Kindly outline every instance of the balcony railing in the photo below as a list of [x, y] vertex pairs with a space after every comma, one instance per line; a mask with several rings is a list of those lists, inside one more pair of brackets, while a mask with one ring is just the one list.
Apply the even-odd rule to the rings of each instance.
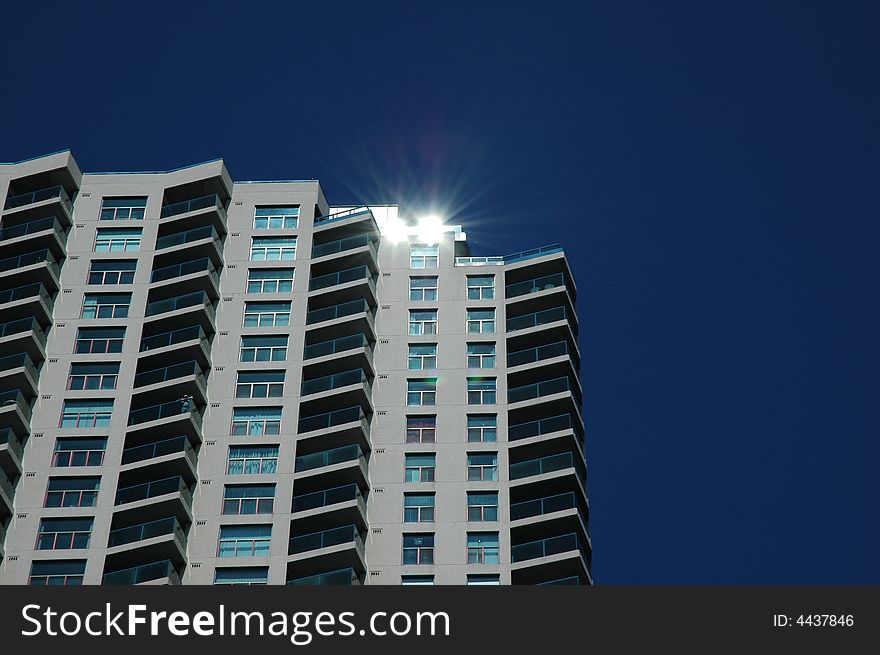
[[40, 323], [34, 318], [28, 317], [5, 323], [0, 323], [0, 338], [2, 338], [25, 332], [32, 332], [42, 339], [45, 337], [45, 333]]
[[2, 491], [6, 494], [8, 498], [12, 499], [14, 492], [14, 488], [11, 482], [5, 472], [0, 468], [0, 491]]
[[158, 237], [156, 241], [156, 251], [195, 241], [210, 238], [216, 241], [220, 240], [219, 235], [214, 227], [210, 225], [206, 225], [200, 227], [180, 232], [170, 234]]
[[292, 506], [293, 513], [316, 509], [354, 500], [363, 499], [359, 486], [353, 483], [317, 492], [294, 496]]
[[5, 204], [5, 210], [9, 210], [52, 199], [59, 199], [64, 206], [70, 211], [71, 205], [70, 198], [65, 188], [59, 185], [31, 192], [8, 197]]
[[53, 302], [52, 296], [48, 292], [42, 283], [37, 282], [13, 288], [0, 291], [0, 304], [4, 304], [37, 296], [42, 298], [51, 309]]
[[575, 533], [568, 534], [534, 541], [512, 546], [511, 551], [512, 562], [519, 562], [571, 551], [579, 550], [589, 564], [590, 560], [586, 549], [579, 535]]
[[339, 253], [361, 247], [367, 246], [373, 243], [372, 236], [366, 233], [357, 235], [321, 244], [314, 244], [312, 250], [312, 258], [316, 258]]
[[26, 353], [17, 353], [4, 357], [0, 357], [0, 371], [5, 371], [20, 368], [24, 368], [36, 381], [37, 375], [37, 370], [30, 356]]
[[26, 236], [30, 234], [50, 229], [54, 229], [58, 232], [63, 234], [63, 229], [60, 222], [54, 217], [48, 217], [36, 220], [10, 227], [0, 229], [0, 241]]
[[173, 583], [179, 582], [178, 575], [174, 566], [170, 560], [164, 560], [116, 571], [103, 574], [103, 585], [132, 585], [139, 584], [168, 577]]
[[488, 257], [456, 257], [454, 262], [456, 266], [472, 266], [495, 265], [504, 265], [504, 258], [500, 256], [490, 256]]
[[570, 350], [567, 341], [560, 341], [554, 343], [509, 353], [508, 352], [507, 361], [509, 367], [514, 367], [565, 355], [570, 354]]
[[508, 437], [510, 441], [527, 438], [569, 429], [573, 429], [575, 425], [571, 415], [567, 414], [564, 414], [544, 419], [526, 422], [509, 426], [508, 431]]
[[147, 304], [145, 314], [146, 317], [182, 309], [189, 307], [201, 305], [209, 307], [213, 310], [213, 305], [207, 293], [203, 291], [199, 291], [167, 299], [151, 302]]
[[222, 203], [217, 193], [193, 199], [166, 205], [162, 207], [160, 217], [165, 218], [178, 215], [197, 210], [209, 208], [214, 208], [221, 212], [225, 210]]
[[147, 444], [127, 448], [123, 450], [121, 463], [124, 465], [156, 458], [168, 455], [180, 453], [184, 453], [191, 463], [195, 465], [196, 461], [195, 452], [186, 436], [178, 436]]
[[318, 217], [314, 218], [314, 225], [320, 225], [345, 219], [362, 214], [369, 213], [371, 210], [367, 207], [357, 207]]
[[561, 273], [557, 273], [551, 275], [535, 278], [512, 284], [507, 285], [505, 289], [505, 294], [508, 299], [524, 295], [554, 288], [565, 285], [565, 276]]
[[334, 585], [337, 586], [350, 586], [358, 584], [358, 577], [353, 568], [346, 568], [296, 579], [291, 580], [286, 583], [289, 585], [303, 585], [326, 586]]
[[516, 520], [538, 516], [575, 508], [576, 504], [575, 494], [571, 492], [564, 493], [532, 500], [513, 503], [510, 506], [510, 516], [511, 520]]
[[23, 453], [21, 442], [15, 432], [8, 428], [2, 428], [0, 431], [0, 445], [6, 445], [8, 449], [15, 453], [19, 460], [21, 460]]
[[134, 379], [134, 388], [166, 382], [175, 379], [188, 376], [195, 376], [196, 380], [201, 386], [205, 386], [205, 377], [199, 364], [194, 361], [191, 361], [142, 372], [136, 375]]
[[568, 311], [563, 307], [556, 307], [550, 309], [544, 310], [507, 319], [507, 328], [508, 332], [534, 327], [562, 320], [568, 319]]
[[294, 472], [302, 472], [341, 463], [358, 460], [363, 456], [361, 448], [356, 444], [349, 445], [318, 452], [300, 456], [296, 458]]
[[296, 554], [353, 542], [359, 550], [364, 546], [358, 530], [354, 524], [318, 532], [294, 536], [289, 539], [289, 554]]
[[185, 534], [178, 520], [174, 517], [168, 517], [110, 531], [108, 547], [114, 547], [146, 540], [157, 537], [174, 534], [183, 542]]
[[361, 406], [355, 406], [334, 411], [301, 418], [299, 421], [298, 432], [301, 433], [328, 428], [352, 422], [362, 421], [366, 421], [366, 417]]
[[196, 260], [153, 270], [151, 276], [151, 282], [154, 283], [169, 280], [191, 274], [207, 272], [216, 279], [217, 270], [209, 258], [204, 258]]
[[564, 249], [558, 244], [551, 244], [548, 245], [515, 253], [511, 254], [505, 255], [503, 259], [505, 264], [509, 264], [534, 258], [541, 256], [558, 252], [560, 252]]
[[508, 402], [513, 403], [520, 402], [567, 391], [574, 391], [571, 381], [566, 377], [561, 377], [551, 380], [508, 389]]
[[156, 420], [187, 414], [191, 415], [197, 423], [201, 424], [201, 416], [192, 399], [182, 399], [138, 409], [132, 409], [129, 416], [128, 425], [130, 426]]
[[207, 337], [203, 329], [199, 326], [192, 326], [158, 334], [142, 338], [140, 345], [140, 352], [146, 352], [152, 350], [190, 341], [197, 339], [203, 343], [207, 343]]
[[181, 476], [174, 476], [169, 478], [118, 488], [116, 496], [115, 505], [121, 505], [173, 493], [181, 493], [188, 500], [191, 498], [187, 484]]
[[13, 389], [5, 392], [0, 392], [0, 409], [14, 405], [16, 405], [29, 421], [31, 414], [31, 408], [29, 403], [21, 391], [17, 389]]
[[574, 467], [574, 458], [570, 452], [565, 452], [534, 459], [510, 464], [509, 469], [509, 474], [510, 480], [515, 480], [549, 473], [565, 469]]
[[310, 280], [309, 287], [309, 291], [314, 291], [328, 288], [346, 283], [355, 281], [368, 280], [372, 278], [372, 273], [366, 265], [363, 265], [330, 274], [314, 277]]
[[369, 303], [365, 300], [354, 300], [345, 303], [313, 310], [307, 313], [306, 323], [311, 324], [335, 319], [363, 312], [370, 313], [370, 308]]
[[347, 371], [338, 373], [318, 378], [303, 381], [301, 395], [305, 396], [328, 391], [338, 388], [356, 384], [363, 384], [367, 382], [367, 378], [362, 369], [354, 369]]
[[41, 250], [24, 254], [18, 256], [0, 260], [0, 272], [5, 272], [37, 264], [48, 264], [49, 268], [57, 275], [61, 274], [57, 260], [47, 248]]
[[366, 336], [361, 333], [356, 334], [304, 346], [304, 359], [310, 359], [318, 357], [330, 355], [358, 348], [369, 348], [370, 344]]

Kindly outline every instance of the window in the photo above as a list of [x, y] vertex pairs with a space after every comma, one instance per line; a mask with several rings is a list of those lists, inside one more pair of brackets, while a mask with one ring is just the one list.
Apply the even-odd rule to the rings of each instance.
[[56, 440], [53, 458], [52, 467], [67, 467], [98, 466], [102, 465], [107, 442], [107, 438], [60, 438]]
[[422, 415], [420, 416], [407, 416], [405, 443], [435, 443], [436, 437], [436, 415]]
[[96, 354], [117, 353], [121, 353], [126, 328], [122, 327], [114, 328], [79, 328], [77, 334], [74, 352], [78, 354]]
[[235, 436], [248, 435], [252, 436], [269, 435], [280, 435], [282, 407], [254, 407], [252, 408], [234, 408], [233, 414], [231, 434]]
[[257, 206], [255, 210], [253, 229], [257, 230], [262, 229], [293, 229], [298, 227], [299, 206]]
[[91, 507], [95, 506], [101, 478], [97, 477], [50, 477], [48, 482], [46, 495], [44, 499], [44, 507]]
[[28, 584], [32, 586], [81, 586], [86, 566], [86, 560], [48, 560], [46, 561], [33, 561]]
[[235, 398], [282, 398], [285, 376], [285, 371], [238, 371]]
[[436, 404], [436, 378], [407, 379], [407, 406], [432, 406]]
[[140, 250], [141, 237], [142, 231], [139, 227], [131, 229], [125, 228], [120, 229], [114, 228], [98, 228], [96, 231], [96, 238], [94, 248], [94, 252], [135, 252]]
[[495, 275], [489, 275], [487, 276], [482, 275], [478, 276], [467, 276], [467, 300], [492, 300], [495, 296]]
[[498, 492], [467, 492], [467, 518], [468, 522], [485, 522], [498, 520]]
[[497, 442], [497, 415], [493, 414], [469, 414], [467, 417], [467, 440], [472, 443], [477, 442]]
[[434, 533], [425, 533], [423, 534], [403, 534], [403, 565], [433, 565]]
[[222, 514], [231, 515], [273, 514], [275, 484], [261, 484], [259, 485], [245, 485], [225, 486]]
[[436, 455], [433, 453], [425, 454], [405, 454], [405, 482], [434, 482], [435, 476], [435, 469]]
[[467, 585], [470, 586], [489, 585], [496, 586], [500, 585], [500, 575], [496, 574], [492, 574], [488, 575], [467, 575]]
[[410, 277], [410, 301], [436, 301], [438, 297], [438, 276], [425, 276], [423, 277]]
[[290, 316], [291, 302], [279, 302], [275, 303], [267, 302], [246, 302], [245, 305], [243, 327], [280, 327], [289, 326], [290, 322]]
[[467, 380], [467, 403], [473, 405], [490, 405], [496, 403], [496, 378], [487, 378], [469, 377]]
[[292, 292], [294, 276], [294, 269], [290, 268], [278, 268], [274, 269], [249, 269], [248, 274], [247, 293], [258, 293], [262, 294], [279, 293], [288, 293]]
[[497, 532], [487, 532], [485, 533], [468, 533], [467, 538], [467, 564], [499, 564], [499, 540]]
[[425, 269], [438, 268], [439, 262], [439, 245], [411, 244], [410, 251], [410, 268], [415, 269]]
[[495, 332], [495, 309], [471, 309], [467, 311], [467, 332], [471, 334], [481, 333], [482, 334], [491, 334]]
[[289, 237], [253, 237], [251, 246], [250, 261], [280, 261], [295, 260], [297, 238], [294, 236]]
[[100, 213], [100, 220], [139, 220], [144, 218], [147, 199], [146, 197], [104, 197], [102, 200], [102, 205]]
[[428, 310], [424, 311], [409, 311], [409, 335], [424, 335], [437, 334], [438, 323], [437, 314], [437, 310]]
[[127, 318], [132, 294], [128, 294], [84, 294], [84, 298], [81, 313], [81, 318], [85, 319], [106, 318]]
[[72, 363], [70, 367], [67, 390], [111, 390], [116, 389], [120, 362], [97, 362], [95, 363]]
[[497, 453], [469, 453], [467, 456], [467, 477], [468, 481], [498, 481]]
[[94, 518], [47, 518], [41, 520], [37, 537], [36, 550], [83, 549], [88, 547]]
[[434, 585], [434, 576], [432, 575], [423, 576], [403, 575], [401, 578], [401, 585], [406, 586], [427, 586]]
[[435, 496], [432, 492], [427, 494], [404, 494], [404, 523], [430, 523], [434, 522], [435, 510]]
[[268, 556], [272, 529], [272, 525], [232, 525], [220, 527], [217, 557], [247, 557]]
[[496, 368], [496, 343], [467, 343], [467, 368], [488, 369]]
[[246, 336], [241, 338], [240, 355], [240, 361], [248, 362], [286, 361], [288, 336]]
[[408, 370], [432, 370], [437, 368], [437, 344], [410, 344], [408, 352]]
[[86, 428], [105, 427], [109, 425], [114, 400], [110, 399], [85, 399], [83, 400], [65, 400], [59, 425], [60, 428]]
[[268, 584], [268, 567], [227, 567], [215, 569], [214, 585], [238, 585], [242, 586], [253, 585], [264, 585]]
[[273, 474], [277, 472], [277, 465], [279, 449], [277, 445], [271, 446], [230, 446], [228, 451], [227, 474], [232, 475]]
[[107, 285], [130, 284], [134, 283], [134, 278], [137, 262], [136, 260], [93, 260], [90, 264], [90, 269], [88, 277], [88, 284], [93, 285]]

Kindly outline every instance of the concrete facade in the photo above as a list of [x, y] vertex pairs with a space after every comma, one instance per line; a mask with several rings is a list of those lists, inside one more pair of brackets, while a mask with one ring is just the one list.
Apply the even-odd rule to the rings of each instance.
[[[221, 160], [161, 173], [81, 173], [70, 152], [0, 166], [0, 530], [0, 584], [430, 584], [590, 584], [590, 557], [575, 283], [561, 247], [551, 246], [504, 257], [472, 257], [460, 227], [434, 225], [430, 235], [397, 217], [397, 206], [346, 208], [329, 206], [317, 181], [233, 182]], [[436, 312], [436, 330], [421, 322], [421, 312]]]

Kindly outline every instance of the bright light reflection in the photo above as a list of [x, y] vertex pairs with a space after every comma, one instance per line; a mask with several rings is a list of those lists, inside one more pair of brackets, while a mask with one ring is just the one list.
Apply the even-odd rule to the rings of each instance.
[[428, 215], [418, 219], [415, 233], [418, 240], [423, 243], [430, 245], [435, 244], [440, 242], [446, 229], [441, 218], [434, 215]]

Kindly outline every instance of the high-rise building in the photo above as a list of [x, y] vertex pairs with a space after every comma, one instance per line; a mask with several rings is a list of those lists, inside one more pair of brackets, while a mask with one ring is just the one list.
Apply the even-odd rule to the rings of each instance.
[[317, 181], [233, 182], [221, 160], [165, 172], [82, 173], [69, 151], [0, 166], [0, 582], [8, 584], [589, 584], [591, 562], [575, 283], [561, 247], [552, 245], [506, 256], [472, 257], [463, 230], [436, 220], [405, 221], [395, 206], [331, 207]]

